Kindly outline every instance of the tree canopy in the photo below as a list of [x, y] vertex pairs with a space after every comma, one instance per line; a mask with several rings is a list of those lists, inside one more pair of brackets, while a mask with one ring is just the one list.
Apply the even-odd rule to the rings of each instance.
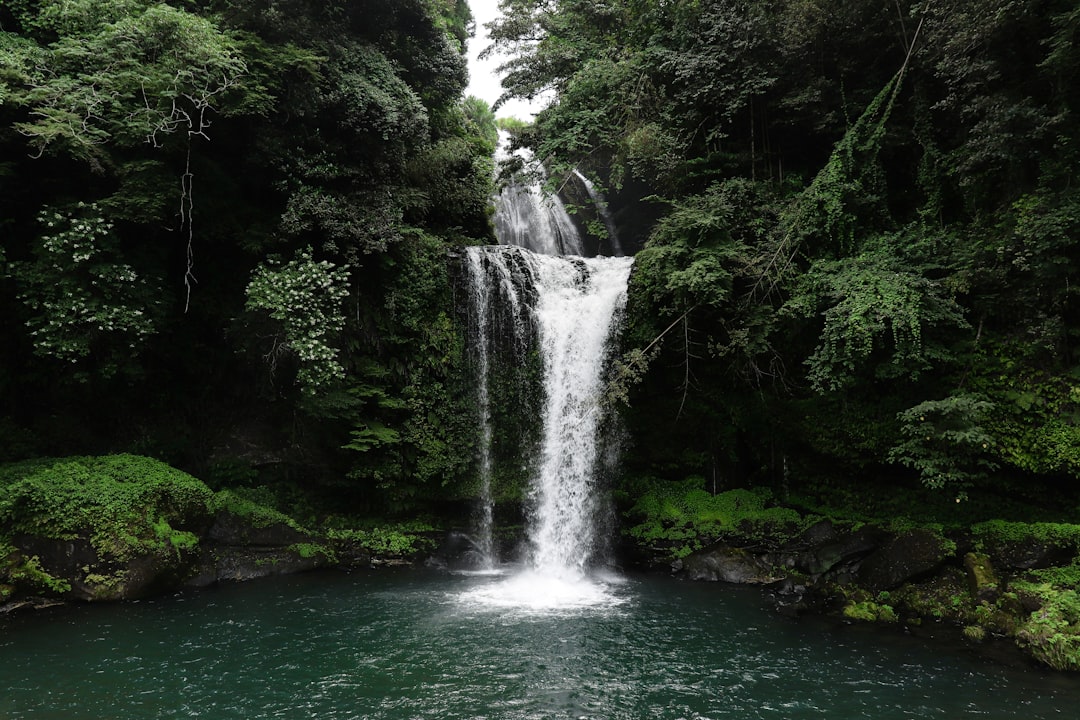
[[357, 505], [385, 510], [468, 494], [471, 443], [461, 331], [455, 324], [447, 250], [491, 239], [488, 204], [493, 186], [494, 117], [483, 101], [463, 99], [471, 15], [464, 0], [352, 0], [345, 2], [234, 0], [4, 0], [0, 7], [0, 231], [3, 236], [1, 426], [5, 429], [2, 457], [134, 450], [165, 459], [222, 485], [239, 481], [252, 472], [332, 489]]
[[493, 29], [494, 51], [506, 54], [506, 95], [529, 98], [548, 88], [557, 94], [524, 138], [557, 174], [577, 169], [599, 180], [628, 235], [652, 207], [631, 284], [627, 356], [619, 378], [638, 382], [614, 393], [628, 402], [631, 472], [664, 476], [723, 474], [730, 482], [785, 482], [795, 468], [805, 474], [877, 473], [898, 478], [911, 471], [934, 486], [977, 482], [990, 470], [1074, 478], [1079, 468], [1066, 459], [1080, 443], [1071, 394], [1078, 367], [1072, 273], [1077, 249], [1074, 176], [1077, 165], [1076, 64], [1077, 9], [1071, 1], [972, 0], [849, 2], [845, 0], [620, 0], [602, 3], [505, 0]]
[[[637, 246], [621, 364], [612, 371], [627, 430], [626, 477], [711, 476], [732, 483], [789, 484], [790, 477], [847, 474], [961, 489], [1014, 476], [1069, 483], [1080, 472], [1076, 284], [1080, 197], [1076, 188], [1079, 12], [1070, 0], [780, 0], [503, 0], [488, 52], [503, 55], [506, 97], [553, 97], [533, 124], [513, 123], [516, 142], [531, 145], [558, 185], [576, 169], [606, 195], [624, 246]], [[0, 263], [1, 459], [113, 452], [149, 453], [222, 486], [278, 477], [344, 498], [353, 507], [412, 512], [472, 494], [476, 409], [455, 282], [454, 248], [492, 240], [490, 214], [497, 126], [492, 108], [464, 94], [472, 21], [466, 0], [0, 0]]]

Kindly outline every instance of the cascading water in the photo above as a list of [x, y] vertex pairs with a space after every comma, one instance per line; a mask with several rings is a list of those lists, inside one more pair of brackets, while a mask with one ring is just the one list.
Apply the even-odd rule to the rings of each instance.
[[[515, 181], [504, 187], [497, 199], [494, 220], [497, 240], [500, 244], [523, 247], [538, 253], [548, 255], [584, 255], [581, 237], [558, 195], [544, 193], [540, 183]], [[542, 165], [534, 161], [528, 150], [520, 149], [513, 154], [523, 162], [534, 166], [542, 176], [545, 171]], [[509, 135], [500, 132], [500, 150], [496, 158], [503, 161], [510, 157], [504, 150], [509, 144]]]
[[604, 225], [608, 238], [612, 256], [623, 256], [624, 253], [619, 240], [613, 217], [602, 194], [598, 191], [593, 183], [582, 173], [575, 169], [573, 173], [583, 185], [597, 213]]
[[477, 405], [480, 424], [479, 441], [479, 503], [474, 542], [479, 557], [476, 564], [480, 570], [494, 570], [498, 560], [493, 535], [493, 426], [490, 385], [491, 357], [501, 346], [509, 345], [510, 362], [520, 364], [530, 342], [531, 326], [527, 296], [523, 297], [524, 289], [531, 285], [523, 274], [522, 263], [509, 252], [512, 248], [490, 247], [472, 247], [467, 249], [466, 262], [471, 314], [470, 343], [475, 361], [477, 384]]
[[[497, 200], [496, 225], [500, 246], [468, 248], [467, 261], [475, 324], [472, 342], [484, 346], [475, 350], [479, 383], [478, 398], [481, 420], [481, 482], [490, 487], [492, 468], [492, 397], [489, 386], [495, 337], [504, 336], [509, 323], [513, 343], [533, 342], [541, 364], [543, 400], [529, 492], [528, 570], [480, 599], [497, 604], [564, 607], [605, 601], [607, 594], [585, 578], [597, 547], [596, 520], [603, 508], [597, 498], [596, 474], [604, 413], [601, 398], [611, 336], [624, 305], [633, 258], [584, 258], [568, 252], [564, 228], [574, 228], [560, 201], [538, 202], [539, 188], [510, 188]], [[484, 546], [483, 534], [491, 531], [478, 528], [478, 545]], [[490, 508], [490, 498], [481, 503]]]
[[483, 277], [482, 259], [478, 252], [470, 252], [467, 256], [468, 262], [469, 284], [472, 290], [471, 305], [476, 329], [473, 334], [476, 339], [474, 350], [476, 357], [478, 383], [477, 402], [480, 419], [479, 460], [480, 503], [476, 532], [476, 546], [479, 556], [478, 564], [483, 571], [493, 569], [496, 563], [493, 534], [492, 462], [492, 431], [490, 411], [490, 398], [488, 378], [490, 366], [490, 342], [488, 327], [489, 288]]
[[583, 251], [581, 237], [566, 211], [563, 202], [555, 195], [545, 197], [538, 187], [513, 184], [504, 189], [497, 204], [494, 219], [497, 237], [501, 244], [524, 247], [538, 253], [549, 255], [580, 255]]
[[609, 340], [615, 317], [624, 304], [632, 259], [572, 259], [535, 256], [538, 298], [535, 310], [544, 372], [545, 400], [540, 468], [532, 488], [534, 515], [530, 536], [535, 569], [547, 575], [581, 574], [591, 558], [595, 542], [596, 499], [594, 477], [598, 456], [600, 422], [604, 414], [600, 401]]

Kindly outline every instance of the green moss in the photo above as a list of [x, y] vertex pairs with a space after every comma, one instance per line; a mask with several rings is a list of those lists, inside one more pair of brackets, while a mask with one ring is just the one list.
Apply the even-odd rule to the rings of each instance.
[[330, 548], [324, 545], [315, 543], [298, 543], [290, 546], [288, 549], [298, 554], [301, 558], [310, 559], [322, 556], [323, 560], [328, 563], [333, 564], [337, 562], [337, 557], [335, 552]]
[[173, 552], [178, 546], [192, 546], [194, 535], [181, 529], [205, 517], [212, 493], [201, 481], [151, 458], [129, 455], [77, 457], [61, 459], [43, 459], [0, 466], [0, 534], [25, 534], [52, 540], [68, 540], [86, 536], [100, 557], [122, 561], [149, 553]]
[[843, 614], [846, 618], [857, 621], [864, 622], [895, 623], [899, 620], [892, 605], [878, 603], [871, 601], [863, 601], [861, 602], [849, 602], [843, 609]]
[[915, 584], [908, 584], [890, 594], [894, 603], [914, 615], [969, 624], [973, 622], [971, 615], [973, 604], [967, 589], [964, 573], [958, 568], [948, 568], [940, 575], [927, 582]]
[[725, 538], [751, 539], [766, 543], [781, 544], [795, 536], [818, 518], [804, 517], [792, 509], [774, 505], [771, 491], [764, 488], [732, 490], [714, 495], [703, 489], [703, 478], [691, 477], [681, 482], [645, 481], [634, 491], [635, 502], [624, 514], [631, 522], [623, 532], [649, 547], [664, 547], [672, 557], [682, 557], [707, 544]]

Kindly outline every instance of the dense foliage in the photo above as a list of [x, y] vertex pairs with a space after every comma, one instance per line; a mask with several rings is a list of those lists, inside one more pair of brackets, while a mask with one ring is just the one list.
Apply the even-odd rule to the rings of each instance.
[[[624, 357], [609, 396], [624, 405], [629, 441], [621, 498], [663, 497], [654, 477], [709, 489], [768, 485], [781, 498], [824, 476], [949, 488], [951, 498], [1017, 478], [1013, 490], [1052, 498], [1071, 488], [1080, 466], [1080, 368], [1073, 278], [1080, 213], [1076, 181], [1080, 11], [1068, 0], [885, 0], [858, 3], [835, 0], [503, 0], [492, 51], [505, 54], [508, 96], [555, 98], [533, 123], [503, 122], [556, 177], [577, 168], [605, 191], [625, 244], [642, 241], [631, 286]], [[0, 364], [0, 460], [120, 452], [147, 454], [194, 473], [216, 490], [281, 485], [354, 512], [416, 512], [473, 494], [476, 411], [451, 251], [489, 239], [495, 116], [481, 100], [462, 98], [471, 18], [465, 0], [193, 0], [0, 0]]]
[[555, 99], [519, 137], [557, 173], [576, 168], [603, 184], [628, 235], [647, 204], [655, 217], [632, 277], [625, 364], [612, 397], [625, 399], [633, 447], [626, 459], [630, 476], [701, 477], [711, 489], [765, 483], [785, 491], [815, 475], [848, 476], [866, 482], [921, 481], [959, 494], [1006, 479], [1039, 477], [1056, 493], [1073, 487], [1078, 467], [1076, 265], [1079, 234], [1076, 173], [1080, 134], [1077, 37], [1080, 11], [1070, 0], [973, 0], [846, 2], [839, 0], [616, 0], [612, 2], [503, 0], [504, 17], [494, 26], [495, 52], [506, 53], [506, 95], [528, 97], [553, 91]]
[[462, 327], [456, 322], [447, 250], [489, 240], [495, 118], [484, 102], [463, 96], [471, 16], [465, 0], [194, 0], [0, 0], [0, 306], [0, 460], [78, 453], [137, 452], [166, 460], [224, 488], [283, 481], [333, 497], [336, 508], [390, 512], [468, 496], [473, 449]]

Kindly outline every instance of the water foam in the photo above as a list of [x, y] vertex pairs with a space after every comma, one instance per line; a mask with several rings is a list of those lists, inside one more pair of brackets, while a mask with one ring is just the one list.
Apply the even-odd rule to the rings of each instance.
[[524, 614], [547, 614], [585, 611], [608, 610], [622, 605], [627, 599], [617, 592], [619, 583], [612, 583], [600, 578], [574, 573], [560, 575], [529, 569], [510, 576], [498, 581], [475, 586], [461, 593], [458, 597], [459, 602], [473, 609], [509, 610]]

